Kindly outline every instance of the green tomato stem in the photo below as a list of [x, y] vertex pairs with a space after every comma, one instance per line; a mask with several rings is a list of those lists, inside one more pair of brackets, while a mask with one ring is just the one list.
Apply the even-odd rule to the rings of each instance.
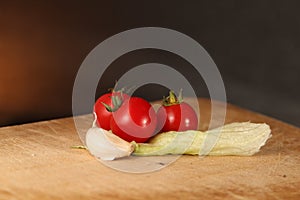
[[182, 94], [182, 88], [179, 93], [178, 99], [174, 91], [170, 90], [169, 92], [169, 96], [163, 98], [163, 105], [165, 106], [169, 106], [176, 105], [182, 103], [183, 99]]

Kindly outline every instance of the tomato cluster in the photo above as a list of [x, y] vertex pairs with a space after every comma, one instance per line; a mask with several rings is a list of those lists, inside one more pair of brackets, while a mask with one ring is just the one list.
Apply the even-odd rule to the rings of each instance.
[[116, 135], [129, 142], [134, 141], [139, 143], [146, 142], [151, 137], [160, 132], [175, 131], [196, 130], [198, 127], [198, 118], [196, 113], [190, 105], [182, 101], [181, 92], [178, 99], [174, 93], [175, 92], [170, 91], [170, 95], [166, 98], [164, 98], [162, 106], [158, 109], [157, 114], [149, 102], [142, 98], [138, 97], [131, 97], [125, 93], [112, 91], [103, 95], [99, 98], [97, 100], [94, 106], [94, 112], [97, 117], [97, 125], [103, 129], [110, 130]]

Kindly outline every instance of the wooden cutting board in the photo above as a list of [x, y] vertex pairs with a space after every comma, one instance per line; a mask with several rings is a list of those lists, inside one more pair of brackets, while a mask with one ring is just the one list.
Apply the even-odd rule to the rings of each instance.
[[[0, 128], [0, 199], [111, 199], [300, 199], [300, 129], [277, 120], [227, 104], [226, 123], [240, 121], [263, 122], [268, 123], [271, 127], [273, 136], [257, 155], [249, 157], [228, 156], [222, 157], [214, 157], [182, 156], [171, 164], [155, 172], [137, 174], [122, 172], [108, 167], [97, 160], [85, 150], [77, 149], [71, 149], [70, 146], [82, 144], [74, 126], [73, 118], [67, 118], [15, 126]], [[201, 122], [199, 129], [203, 130], [207, 129], [211, 114], [210, 101], [206, 99], [199, 99]], [[90, 125], [92, 119], [91, 115], [79, 117]], [[219, 107], [226, 105], [218, 103]], [[165, 164], [157, 162], [161, 165]]]

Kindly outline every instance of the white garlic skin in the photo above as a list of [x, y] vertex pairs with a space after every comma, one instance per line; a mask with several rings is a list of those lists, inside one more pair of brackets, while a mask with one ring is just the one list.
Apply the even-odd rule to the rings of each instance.
[[130, 143], [122, 139], [110, 132], [101, 128], [97, 127], [92, 127], [87, 131], [86, 138], [86, 145], [90, 153], [96, 157], [101, 159], [102, 160], [114, 160], [114, 159], [123, 157], [130, 156], [134, 149], [134, 146]]

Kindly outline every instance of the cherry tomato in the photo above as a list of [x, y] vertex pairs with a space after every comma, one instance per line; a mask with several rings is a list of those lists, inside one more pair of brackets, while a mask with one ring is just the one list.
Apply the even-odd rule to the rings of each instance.
[[196, 113], [192, 107], [188, 104], [184, 102], [182, 102], [182, 99], [178, 100], [175, 95], [171, 90], [170, 92], [170, 96], [165, 99], [163, 105], [159, 108], [157, 113], [158, 123], [158, 130], [160, 130], [160, 132], [175, 131], [197, 130], [198, 126], [198, 118]]
[[129, 96], [127, 94], [119, 92], [110, 92], [112, 93], [107, 93], [98, 98], [94, 106], [94, 112], [96, 113], [97, 117], [97, 125], [102, 128], [106, 130], [110, 130], [110, 123], [113, 111], [118, 109], [121, 105], [124, 100], [129, 98]]
[[146, 142], [150, 137], [154, 135], [156, 129], [157, 121], [156, 113], [150, 103], [143, 99], [138, 97], [131, 97], [123, 102], [122, 106], [118, 110], [113, 113], [113, 117], [111, 118], [111, 122], [110, 126], [113, 133], [125, 140], [129, 142], [134, 141], [139, 143]]

